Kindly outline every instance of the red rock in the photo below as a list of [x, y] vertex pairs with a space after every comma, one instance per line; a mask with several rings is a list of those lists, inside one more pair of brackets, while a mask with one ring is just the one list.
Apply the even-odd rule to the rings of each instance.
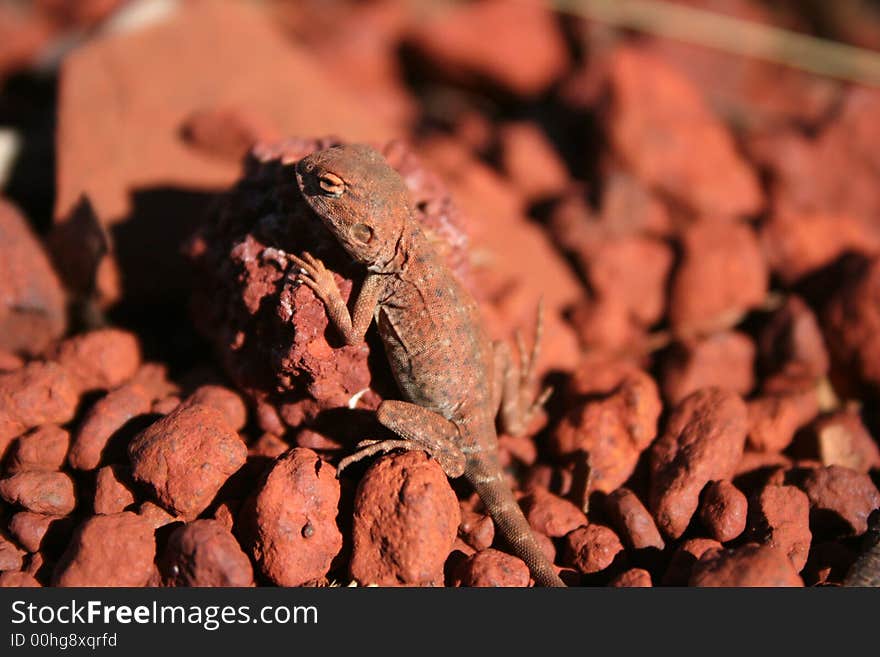
[[605, 501], [605, 509], [609, 516], [613, 526], [626, 545], [632, 549], [639, 550], [650, 548], [655, 548], [662, 551], [666, 546], [651, 515], [636, 495], [631, 490], [624, 488], [619, 488], [608, 496]]
[[880, 231], [874, 226], [855, 217], [835, 211], [827, 213], [821, 212], [776, 212], [760, 228], [760, 239], [771, 270], [789, 285], [830, 265], [846, 252], [856, 252], [870, 255], [880, 253]]
[[597, 523], [578, 528], [565, 536], [566, 550], [566, 562], [578, 569], [581, 573], [588, 574], [596, 573], [606, 569], [624, 548], [616, 534], [610, 529]]
[[663, 396], [675, 405], [692, 393], [702, 388], [717, 386], [742, 395], [747, 394], [754, 385], [754, 345], [748, 336], [740, 332], [730, 331], [717, 333], [700, 340], [690, 340], [674, 346], [669, 352], [664, 362], [662, 381]]
[[582, 450], [589, 453], [592, 479], [591, 489], [608, 493], [622, 485], [633, 473], [640, 454], [649, 445], [656, 435], [658, 418], [662, 409], [656, 384], [645, 372], [635, 372], [627, 377], [612, 392], [599, 399], [589, 399], [574, 407], [552, 435], [551, 448], [562, 457]]
[[5, 534], [0, 534], [0, 571], [16, 571], [22, 568], [23, 558], [26, 553], [22, 550], [10, 540], [6, 538]]
[[235, 162], [239, 162], [256, 142], [280, 138], [274, 126], [259, 115], [238, 107], [212, 107], [206, 109], [196, 110], [185, 119], [181, 127], [181, 135], [187, 144], [211, 156]]
[[521, 559], [497, 550], [489, 548], [477, 552], [466, 559], [457, 570], [457, 585], [465, 587], [528, 587], [530, 582], [530, 575], [528, 567]]
[[545, 463], [537, 463], [525, 473], [521, 483], [521, 490], [529, 491], [535, 488], [543, 488], [557, 495], [565, 497], [572, 493], [572, 472], [569, 468], [553, 467]]
[[[880, 94], [874, 89], [857, 85], [847, 91], [835, 114], [835, 120], [826, 122], [816, 138], [805, 137], [800, 130], [774, 131], [751, 148], [753, 156], [770, 170], [774, 203], [782, 212], [801, 215], [819, 213], [837, 216], [851, 216], [871, 227], [880, 208], [873, 171], [877, 170], [880, 133], [871, 118], [880, 109]], [[838, 244], [842, 241], [835, 235], [828, 233], [828, 244]], [[845, 235], [852, 230], [841, 225], [840, 233]]]
[[[280, 438], [270, 433], [263, 433], [256, 441], [249, 446], [248, 455], [252, 457], [263, 457], [271, 459], [278, 458], [290, 449], [290, 446]], [[299, 442], [296, 442], [298, 446], [303, 447]]]
[[662, 582], [665, 586], [683, 586], [687, 584], [694, 566], [705, 553], [711, 550], [722, 549], [723, 545], [714, 539], [704, 538], [692, 538], [682, 542], [673, 554]]
[[64, 424], [73, 418], [79, 398], [79, 393], [66, 369], [55, 363], [31, 362], [20, 369], [4, 374], [0, 374], [0, 455], [4, 452], [11, 439], [30, 428], [45, 424]]
[[[312, 449], [317, 451], [326, 450], [333, 450], [338, 451], [344, 446], [339, 442], [324, 434], [305, 427], [297, 432], [294, 442], [296, 446]], [[265, 435], [273, 435], [270, 432]]]
[[38, 239], [33, 233], [24, 217], [10, 204], [0, 197], [0, 301], [0, 349], [36, 355], [42, 352], [50, 342], [63, 334], [66, 327], [65, 297], [59, 281]]
[[737, 394], [717, 388], [707, 388], [692, 394], [677, 406], [670, 417], [665, 432], [652, 446], [651, 463], [650, 507], [661, 531], [673, 538], [681, 536], [697, 509], [701, 491], [708, 482], [732, 478], [743, 452], [747, 428], [747, 415], [746, 406]]
[[747, 518], [748, 504], [746, 496], [729, 481], [715, 481], [707, 485], [704, 491], [699, 511], [702, 523], [712, 538], [722, 543], [730, 541], [736, 538], [745, 530]]
[[[396, 2], [371, 2], [350, 4], [313, 6], [317, 11], [299, 12], [299, 5], [287, 5], [297, 14], [296, 41], [304, 43], [326, 71], [327, 76], [332, 78], [354, 96], [380, 118], [386, 119], [394, 125], [412, 125], [420, 109], [411, 90], [406, 84], [399, 48], [406, 29], [412, 21], [411, 8]], [[274, 9], [284, 11], [285, 5], [273, 5]]]
[[[344, 133], [352, 139], [389, 137], [393, 128], [370, 113], [329, 76], [323, 63], [283, 36], [262, 11], [244, 5], [224, 3], [194, 3], [180, 8], [170, 19], [148, 29], [92, 40], [65, 57], [60, 76], [57, 151], [57, 182], [56, 225], [66, 222], [83, 195], [88, 197], [101, 224], [112, 232], [114, 257], [121, 266], [127, 297], [158, 300], [189, 291], [184, 261], [177, 256], [179, 243], [190, 234], [211, 197], [207, 194], [190, 197], [143, 191], [169, 186], [192, 190], [218, 189], [230, 184], [240, 175], [239, 162], [209, 157], [181, 136], [181, 129], [194, 112], [232, 106], [275, 128], [279, 134], [313, 134]], [[113, 299], [112, 285], [98, 285], [103, 297]], [[121, 223], [133, 215], [137, 218], [122, 228]], [[74, 239], [65, 248], [81, 248]]]
[[652, 325], [661, 318], [665, 307], [667, 281], [673, 262], [673, 253], [670, 247], [662, 241], [639, 230], [618, 216], [630, 210], [627, 198], [614, 198], [625, 194], [612, 189], [607, 192], [601, 215], [596, 216], [580, 197], [568, 198], [555, 208], [550, 225], [551, 232], [560, 245], [573, 256], [586, 278], [596, 303], [621, 305], [625, 310], [626, 316], [642, 327]]
[[462, 564], [466, 558], [476, 553], [474, 549], [460, 538], [456, 538], [453, 545], [453, 549], [449, 556], [446, 566], [448, 572], [454, 573], [458, 566]]
[[165, 551], [159, 561], [159, 568], [164, 586], [227, 587], [253, 587], [253, 570], [250, 561], [232, 534], [216, 520], [197, 520], [173, 531], [169, 537]]
[[25, 572], [13, 571], [0, 572], [0, 588], [7, 587], [13, 588], [18, 587], [40, 587], [41, 585], [34, 577]]
[[747, 402], [749, 427], [748, 438], [749, 447], [758, 451], [777, 452], [786, 449], [791, 443], [797, 430], [808, 423], [819, 412], [819, 399], [814, 389], [803, 392], [795, 392], [788, 394], [776, 394], [763, 396]]
[[155, 542], [152, 524], [134, 513], [124, 512], [110, 515], [95, 516], [85, 521], [76, 531], [72, 540], [56, 566], [52, 582], [53, 586], [72, 587], [92, 586], [131, 587], [141, 587], [147, 584], [154, 571]]
[[71, 467], [80, 470], [95, 470], [105, 458], [105, 450], [112, 437], [132, 419], [151, 412], [151, 401], [147, 391], [137, 384], [129, 383], [116, 388], [100, 399], [87, 411], [75, 435], [68, 457]]
[[146, 501], [141, 504], [138, 510], [138, 515], [144, 518], [155, 529], [165, 526], [174, 522], [182, 521], [182, 518], [173, 516], [164, 509], [150, 501]]
[[42, 581], [44, 578], [42, 572], [46, 564], [42, 553], [38, 552], [30, 555], [25, 561], [25, 565], [21, 570], [35, 578], [39, 577]]
[[218, 505], [213, 514], [213, 519], [220, 523], [224, 528], [231, 532], [235, 525], [235, 519], [239, 508], [239, 504], [234, 506], [227, 502], [225, 502]]
[[107, 515], [122, 512], [136, 501], [133, 493], [125, 483], [125, 477], [120, 466], [111, 465], [100, 468], [96, 474], [96, 483], [94, 505], [94, 512], [99, 515]]
[[9, 475], [30, 470], [58, 471], [65, 461], [70, 440], [69, 432], [53, 424], [47, 424], [33, 430], [18, 438], [12, 445], [6, 471]]
[[246, 525], [248, 537], [246, 544], [258, 568], [275, 584], [281, 586], [296, 586], [317, 581], [326, 575], [332, 560], [342, 548], [342, 536], [336, 524], [336, 520], [340, 489], [335, 470], [332, 466], [320, 460], [313, 451], [302, 448], [294, 448], [278, 460], [267, 474], [254, 498], [242, 510], [239, 521]]
[[614, 167], [605, 172], [601, 201], [601, 220], [604, 226], [615, 235], [628, 235], [643, 234], [655, 236], [666, 236], [671, 230], [671, 220], [667, 207], [656, 195], [646, 188], [645, 183], [623, 170]]
[[57, 515], [66, 515], [74, 509], [76, 503], [73, 480], [66, 474], [61, 472], [25, 471], [0, 480], [0, 496], [9, 503], [18, 505], [31, 512]]
[[880, 467], [880, 449], [857, 413], [847, 410], [843, 410], [821, 418], [810, 427], [810, 434], [815, 438], [816, 454], [823, 465], [838, 465], [860, 472], [867, 473], [872, 469]]
[[543, 0], [510, 3], [503, 0], [482, 0], [444, 11], [433, 20], [419, 24], [410, 38], [410, 42], [426, 61], [427, 68], [433, 73], [439, 72], [456, 81], [477, 85], [488, 81], [509, 92], [526, 97], [536, 96], [549, 87], [564, 71], [568, 63], [568, 55], [554, 16]]
[[[6, 77], [31, 65], [36, 58], [39, 51], [51, 37], [53, 31], [50, 23], [27, 6], [21, 7], [3, 4], [0, 8], [0, 65], [0, 84], [4, 81]], [[23, 7], [29, 11], [22, 11]]]
[[[544, 305], [544, 338], [536, 370], [539, 378], [551, 370], [570, 371], [579, 356], [576, 335], [565, 318], [567, 310], [583, 295], [582, 287], [561, 255], [553, 246], [545, 231], [522, 215], [516, 193], [498, 175], [455, 142], [435, 139], [420, 146], [420, 152], [449, 185], [453, 196], [465, 215], [480, 218], [467, 224], [473, 253], [483, 253], [488, 265], [475, 271], [477, 297], [492, 339], [510, 339], [516, 328], [533, 326], [538, 301], [542, 298]], [[525, 275], [520, 263], [527, 261], [532, 263], [529, 275]]]
[[835, 369], [839, 370], [842, 377], [856, 384], [862, 383], [876, 390], [880, 389], [880, 346], [874, 338], [880, 330], [880, 307], [874, 302], [880, 294], [880, 258], [875, 258], [849, 274], [836, 291], [824, 310], [822, 324]]
[[802, 580], [783, 551], [769, 546], [750, 543], [735, 549], [723, 550], [711, 550], [705, 553], [694, 567], [689, 583], [690, 586], [705, 587], [799, 587], [804, 585]]
[[151, 408], [151, 412], [163, 415], [167, 415], [178, 407], [182, 401], [177, 395], [172, 395], [158, 400], [153, 403]]
[[247, 449], [238, 434], [230, 428], [224, 415], [213, 407], [197, 404], [183, 404], [178, 408], [140, 432], [129, 444], [128, 451], [134, 480], [148, 486], [159, 502], [170, 511], [189, 519], [195, 518], [209, 505], [225, 481], [245, 463]]
[[602, 241], [592, 253], [582, 253], [581, 257], [591, 289], [601, 297], [613, 297], [623, 302], [633, 320], [641, 326], [650, 326], [660, 319], [665, 308], [667, 280], [673, 263], [673, 252], [664, 242], [651, 238], [635, 236]]
[[760, 542], [779, 549], [789, 557], [796, 571], [802, 571], [808, 559], [812, 537], [809, 524], [810, 501], [801, 490], [793, 486], [767, 485], [751, 505], [749, 522], [751, 535]]
[[57, 27], [72, 28], [86, 28], [93, 27], [109, 16], [119, 7], [124, 4], [124, 0], [86, 0], [72, 4], [61, 0], [39, 0], [32, 4], [40, 13], [48, 17]]
[[676, 331], [685, 334], [723, 329], [733, 325], [749, 310], [763, 304], [768, 288], [768, 270], [757, 239], [752, 229], [744, 223], [703, 220], [690, 225], [681, 236], [682, 258], [672, 277], [668, 317]]
[[620, 386], [627, 377], [643, 373], [634, 360], [609, 354], [595, 353], [588, 353], [581, 358], [570, 377], [566, 391], [567, 397], [572, 400], [598, 395], [607, 395]]
[[198, 388], [186, 399], [186, 403], [202, 404], [216, 408], [225, 416], [230, 427], [237, 431], [243, 429], [247, 421], [247, 408], [239, 395], [230, 389], [216, 385], [203, 385]]
[[503, 468], [516, 464], [527, 466], [533, 465], [536, 461], [538, 457], [537, 447], [531, 436], [514, 436], [503, 434], [498, 437], [498, 445], [499, 459]]
[[588, 352], [597, 352], [624, 353], [631, 350], [636, 351], [643, 336], [643, 330], [635, 324], [624, 302], [614, 297], [596, 298], [584, 297], [571, 311], [571, 322], [575, 329], [583, 349]]
[[440, 585], [443, 580], [443, 565], [452, 547], [460, 521], [460, 515], [458, 503], [440, 466], [421, 451], [383, 457], [372, 465], [359, 484], [355, 500], [352, 555], [350, 566], [351, 577], [362, 584], [395, 585]]
[[501, 169], [516, 187], [527, 201], [536, 201], [560, 195], [569, 184], [569, 174], [560, 156], [536, 123], [521, 121], [503, 124], [499, 130]]
[[632, 568], [623, 572], [611, 580], [608, 586], [623, 588], [639, 587], [644, 588], [653, 586], [651, 575], [647, 570], [640, 568]]
[[12, 516], [9, 522], [9, 531], [12, 537], [26, 550], [31, 553], [35, 553], [46, 547], [45, 543], [56, 543], [69, 536], [70, 522], [62, 516], [41, 514], [28, 511], [21, 511]]
[[24, 360], [16, 354], [4, 349], [0, 349], [0, 373], [7, 373], [18, 369], [24, 366]]
[[52, 351], [53, 358], [69, 372], [81, 392], [97, 390], [109, 390], [122, 384], [134, 376], [141, 364], [141, 356], [138, 338], [132, 333], [119, 329], [108, 328], [95, 330], [65, 340], [57, 345]]
[[868, 475], [837, 465], [812, 469], [806, 476], [800, 486], [810, 499], [811, 509], [811, 525], [814, 531], [830, 531], [835, 530], [856, 535], [863, 534], [867, 529], [867, 519], [871, 512], [880, 506], [880, 493]]
[[[763, 203], [756, 175], [737, 153], [733, 138], [711, 111], [688, 80], [658, 59], [640, 52], [634, 48], [619, 48], [611, 54], [608, 75], [611, 103], [607, 120], [611, 143], [617, 156], [642, 180], [699, 214], [727, 217], [750, 215], [758, 211]], [[694, 153], [700, 153], [699, 159], [695, 160]]]
[[139, 386], [146, 391], [151, 400], [161, 400], [176, 395], [180, 392], [179, 386], [168, 378], [168, 374], [167, 367], [163, 364], [152, 362], [144, 362], [135, 374], [130, 383]]
[[792, 460], [786, 456], [778, 453], [770, 452], [761, 452], [751, 451], [747, 449], [743, 454], [743, 456], [738, 465], [735, 477], [738, 478], [743, 475], [758, 475], [762, 473], [777, 472], [783, 472], [794, 465]]
[[587, 516], [570, 501], [557, 496], [542, 488], [535, 488], [519, 502], [532, 529], [537, 532], [553, 538], [563, 536], [579, 527], [587, 524]]
[[490, 516], [477, 513], [462, 507], [461, 512], [461, 520], [458, 531], [458, 536], [477, 551], [486, 550], [491, 546], [494, 540], [495, 532], [494, 524]]

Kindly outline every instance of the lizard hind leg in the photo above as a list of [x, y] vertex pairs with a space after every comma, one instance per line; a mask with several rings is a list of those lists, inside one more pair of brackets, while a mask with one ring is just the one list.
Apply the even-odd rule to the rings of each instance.
[[351, 464], [378, 453], [388, 452], [394, 449], [423, 450], [438, 462], [448, 477], [456, 478], [464, 474], [466, 458], [454, 442], [459, 436], [458, 429], [454, 423], [428, 409], [408, 402], [387, 400], [382, 403], [377, 410], [377, 418], [381, 424], [402, 438], [397, 440], [370, 440], [359, 443], [357, 451], [340, 461], [337, 471], [341, 472]]
[[518, 354], [516, 361], [512, 358], [509, 347], [504, 341], [493, 342], [494, 355], [493, 402], [498, 412], [501, 429], [505, 432], [515, 436], [523, 435], [534, 417], [543, 411], [543, 407], [552, 392], [552, 388], [546, 387], [537, 396], [533, 395], [536, 388], [536, 365], [540, 352], [540, 348], [543, 332], [543, 299], [538, 303], [534, 341], [531, 350], [527, 350], [521, 332], [517, 330], [515, 336]]

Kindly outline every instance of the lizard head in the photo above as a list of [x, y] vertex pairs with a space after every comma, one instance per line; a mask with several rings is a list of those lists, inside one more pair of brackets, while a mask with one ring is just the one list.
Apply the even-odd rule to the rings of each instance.
[[369, 266], [381, 267], [392, 261], [405, 228], [409, 210], [410, 196], [403, 180], [378, 151], [367, 145], [355, 144], [338, 146], [313, 153], [298, 162], [296, 168], [297, 183], [306, 201], [353, 259]]

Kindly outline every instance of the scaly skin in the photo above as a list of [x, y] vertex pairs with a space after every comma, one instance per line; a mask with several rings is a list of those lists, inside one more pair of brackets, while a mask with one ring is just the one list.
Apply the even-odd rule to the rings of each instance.
[[324, 303], [330, 319], [348, 344], [360, 343], [374, 318], [399, 389], [407, 401], [384, 401], [377, 410], [378, 420], [402, 439], [363, 442], [359, 452], [340, 463], [340, 469], [363, 457], [397, 448], [425, 450], [437, 460], [449, 477], [465, 476], [478, 493], [502, 535], [516, 555], [525, 561], [538, 585], [564, 586], [550, 562], [540, 549], [504, 477], [498, 460], [495, 421], [499, 408], [505, 429], [521, 430], [547, 397], [530, 399], [536, 350], [528, 357], [520, 345], [524, 371], [520, 374], [504, 345], [490, 342], [475, 302], [436, 253], [412, 216], [410, 197], [402, 179], [377, 151], [365, 145], [337, 146], [305, 157], [296, 166], [297, 182], [307, 202], [354, 260], [366, 266], [367, 274], [353, 310], [349, 311], [330, 272], [314, 256], [290, 257], [300, 269], [299, 280], [310, 287]]

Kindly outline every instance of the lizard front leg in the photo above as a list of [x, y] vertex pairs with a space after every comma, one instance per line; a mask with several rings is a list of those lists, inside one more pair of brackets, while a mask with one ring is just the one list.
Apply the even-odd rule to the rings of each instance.
[[369, 326], [382, 289], [383, 276], [369, 272], [364, 281], [352, 312], [350, 313], [331, 272], [327, 270], [322, 261], [307, 253], [303, 253], [302, 258], [288, 253], [287, 257], [300, 269], [297, 280], [308, 286], [324, 304], [328, 318], [340, 333], [347, 345], [354, 345], [362, 342]]
[[456, 444], [460, 434], [456, 425], [440, 415], [426, 408], [403, 401], [387, 400], [382, 402], [377, 410], [377, 418], [381, 424], [400, 436], [401, 440], [366, 441], [360, 442], [358, 451], [342, 460], [336, 470], [340, 472], [351, 464], [377, 453], [390, 451], [394, 449], [421, 450], [425, 451], [438, 462], [448, 477], [457, 478], [465, 472], [466, 458]]

